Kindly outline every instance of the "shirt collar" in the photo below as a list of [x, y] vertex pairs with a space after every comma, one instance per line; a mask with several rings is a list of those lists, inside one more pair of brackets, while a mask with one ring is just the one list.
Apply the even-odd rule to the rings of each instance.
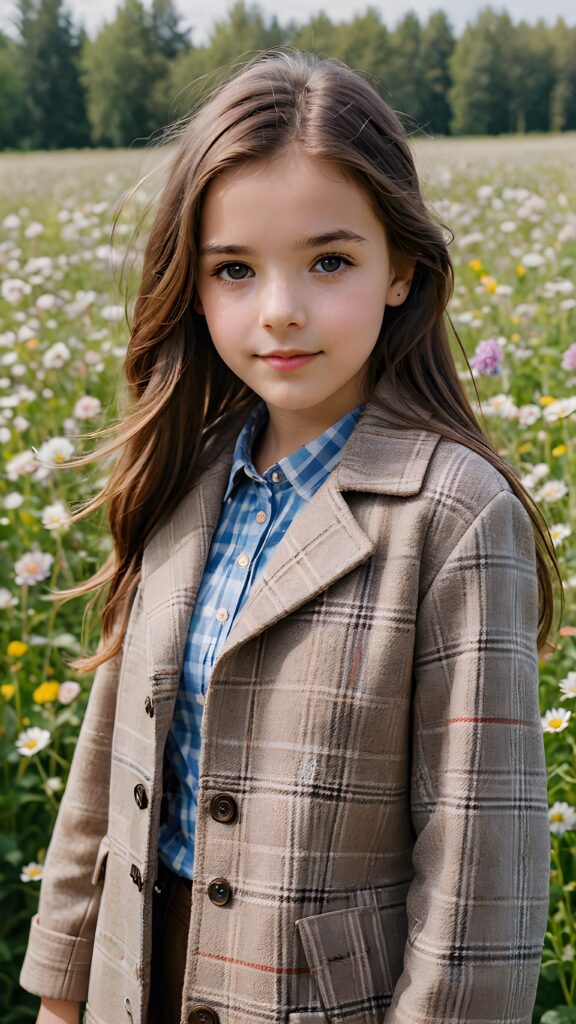
[[263, 478], [256, 470], [251, 459], [252, 444], [260, 428], [264, 426], [269, 417], [266, 403], [262, 399], [252, 411], [238, 436], [234, 450], [227, 488], [223, 500], [228, 498], [241, 478], [243, 473], [260, 484], [265, 480], [269, 485], [272, 472], [279, 470], [303, 499], [310, 500], [332, 470], [340, 461], [343, 446], [354, 429], [366, 403], [361, 403], [328, 428], [319, 436], [268, 468]]

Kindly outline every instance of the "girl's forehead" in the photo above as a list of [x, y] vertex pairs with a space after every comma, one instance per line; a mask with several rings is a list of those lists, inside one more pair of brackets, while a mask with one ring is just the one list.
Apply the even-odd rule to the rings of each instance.
[[218, 231], [232, 223], [243, 223], [248, 226], [251, 219], [260, 215], [278, 219], [288, 217], [299, 219], [312, 216], [317, 210], [320, 217], [333, 216], [339, 218], [346, 212], [352, 217], [372, 220], [373, 214], [365, 191], [336, 164], [318, 158], [289, 154], [286, 160], [250, 161], [227, 169], [212, 179], [203, 196], [200, 222], [203, 228]]

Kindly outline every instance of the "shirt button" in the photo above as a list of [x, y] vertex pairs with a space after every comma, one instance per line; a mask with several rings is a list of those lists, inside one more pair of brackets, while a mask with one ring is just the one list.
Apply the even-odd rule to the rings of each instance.
[[266, 520], [266, 513], [263, 511], [259, 511], [256, 515], [256, 521], [259, 523], [264, 523]]
[[271, 478], [273, 482], [279, 482], [282, 478], [282, 474], [277, 471], [273, 471], [271, 475]]
[[243, 567], [245, 567], [249, 565], [249, 557], [245, 554], [241, 554], [237, 559], [237, 564]]
[[220, 607], [216, 612], [216, 619], [221, 622], [227, 621], [228, 617], [228, 612], [226, 608]]

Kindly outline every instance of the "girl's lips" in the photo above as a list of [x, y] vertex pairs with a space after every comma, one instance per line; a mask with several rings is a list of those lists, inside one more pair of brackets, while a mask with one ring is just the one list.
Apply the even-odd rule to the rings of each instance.
[[301, 355], [289, 357], [288, 358], [275, 356], [261, 357], [264, 361], [273, 368], [284, 371], [297, 368], [306, 364], [313, 360], [319, 353], [314, 353], [309, 355]]

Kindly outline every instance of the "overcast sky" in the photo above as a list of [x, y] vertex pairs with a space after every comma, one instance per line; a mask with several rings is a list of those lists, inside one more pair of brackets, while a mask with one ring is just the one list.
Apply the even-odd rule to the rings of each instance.
[[[381, 10], [382, 21], [391, 29], [410, 9], [419, 15], [420, 21], [425, 21], [433, 10], [443, 9], [449, 18], [455, 33], [459, 35], [467, 22], [474, 20], [479, 10], [486, 5], [476, 0], [412, 0], [389, 0], [385, 7], [375, 2], [371, 5]], [[325, 4], [318, 0], [292, 0], [287, 15], [274, 0], [261, 0], [259, 5], [265, 15], [277, 14], [281, 26], [291, 17], [301, 24], [323, 9], [333, 22], [346, 21], [367, 9], [370, 3], [357, 0], [332, 0]], [[553, 24], [559, 16], [571, 25], [576, 24], [576, 6], [573, 0], [548, 0], [543, 14], [541, 0], [506, 0], [506, 2], [490, 4], [497, 11], [507, 11], [515, 24], [524, 19], [533, 24], [542, 16], [547, 24]], [[214, 21], [225, 17], [232, 4], [232, 0], [211, 0], [210, 4], [202, 0], [177, 0], [177, 7], [182, 12], [183, 26], [193, 28], [191, 36], [193, 42], [199, 46], [207, 42]], [[112, 19], [117, 5], [117, 0], [66, 0], [66, 6], [71, 11], [76, 25], [83, 23], [89, 35], [94, 36], [103, 24]], [[13, 35], [14, 0], [0, 0], [0, 28]], [[149, 6], [149, 0], [144, 0], [145, 6]]]

